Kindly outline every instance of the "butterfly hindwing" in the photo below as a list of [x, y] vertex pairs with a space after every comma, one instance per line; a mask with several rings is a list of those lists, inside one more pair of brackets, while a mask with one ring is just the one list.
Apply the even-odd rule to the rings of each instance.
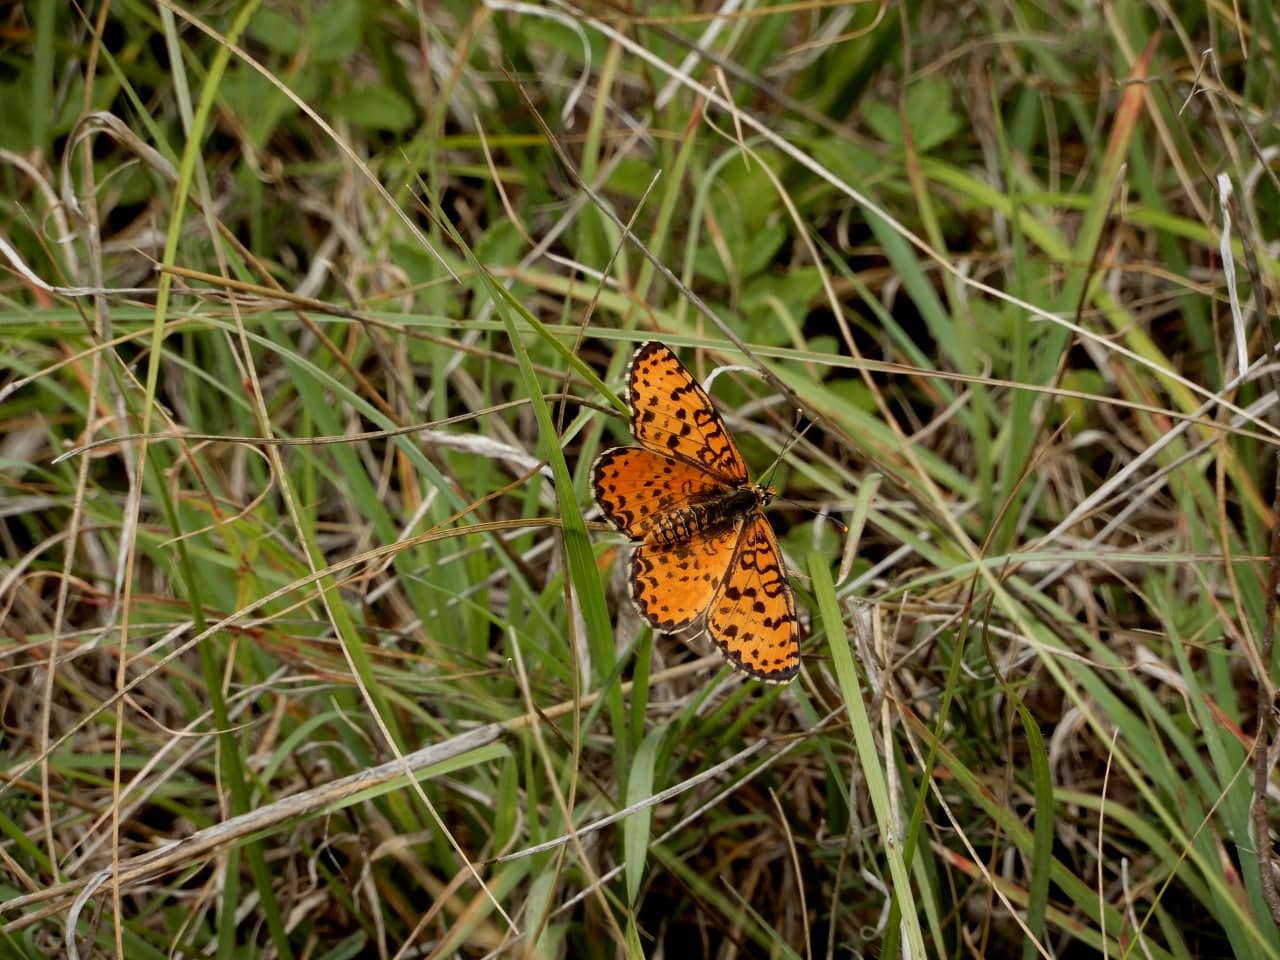
[[629, 581], [632, 598], [643, 617], [656, 628], [669, 632], [683, 630], [695, 624], [705, 613], [717, 592], [723, 586], [739, 535], [738, 527], [730, 527], [715, 533], [672, 543], [648, 542], [637, 545], [632, 552], [629, 570]]
[[729, 494], [733, 491], [711, 474], [687, 462], [642, 447], [619, 447], [603, 452], [592, 467], [592, 492], [605, 515], [613, 525], [634, 540], [644, 540], [654, 532], [660, 517], [685, 508], [692, 502], [702, 502]]

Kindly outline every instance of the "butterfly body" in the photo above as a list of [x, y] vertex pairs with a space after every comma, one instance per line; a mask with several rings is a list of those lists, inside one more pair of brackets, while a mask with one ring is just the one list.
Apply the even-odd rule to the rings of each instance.
[[609, 522], [635, 542], [629, 565], [630, 594], [643, 617], [660, 630], [675, 631], [701, 625], [735, 666], [760, 680], [781, 681], [793, 678], [799, 667], [799, 626], [793, 597], [776, 539], [762, 510], [777, 493], [769, 486], [749, 483], [745, 463], [706, 393], [668, 347], [651, 341], [639, 347], [627, 371], [627, 394], [637, 446], [615, 448], [600, 454], [592, 468], [593, 493]]
[[764, 487], [746, 487], [703, 501], [691, 500], [685, 507], [678, 507], [656, 517], [654, 537], [669, 545], [701, 535], [712, 533], [726, 526], [739, 525], [748, 514], [770, 501]]

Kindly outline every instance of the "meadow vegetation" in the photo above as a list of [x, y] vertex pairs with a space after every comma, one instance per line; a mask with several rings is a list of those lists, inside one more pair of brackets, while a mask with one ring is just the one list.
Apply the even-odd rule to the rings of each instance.
[[[0, 957], [423, 957], [1278, 957], [1275, 613], [1277, 574], [1276, 159], [1280, 20], [1269, 3], [620, 2], [93, 2], [32, 1], [0, 9], [0, 316], [5, 360], [0, 375]], [[771, 686], [735, 673], [703, 638], [653, 635], [627, 601], [624, 542], [602, 522], [588, 486], [594, 456], [629, 439], [620, 383], [636, 344], [665, 341], [710, 388], [752, 471], [782, 491], [768, 511], [789, 565], [805, 632], [800, 676]]]

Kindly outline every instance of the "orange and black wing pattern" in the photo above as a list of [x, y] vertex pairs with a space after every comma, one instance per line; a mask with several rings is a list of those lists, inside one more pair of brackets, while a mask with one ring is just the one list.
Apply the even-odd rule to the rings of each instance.
[[745, 463], [706, 392], [667, 346], [652, 341], [639, 347], [627, 370], [627, 398], [632, 411], [631, 427], [639, 446], [614, 448], [601, 454], [592, 467], [593, 494], [607, 519], [636, 543], [628, 568], [631, 596], [643, 617], [656, 628], [671, 632], [702, 626], [734, 666], [757, 679], [779, 682], [793, 678], [800, 667], [800, 628], [792, 592], [777, 540], [762, 510], [773, 491], [750, 485]]
[[738, 533], [736, 549], [724, 579], [709, 605], [706, 617], [706, 630], [723, 653], [739, 668], [762, 680], [787, 681], [798, 673], [800, 661], [800, 630], [793, 594], [775, 535], [765, 515], [757, 510]]
[[640, 447], [618, 447], [606, 451], [597, 458], [592, 471], [593, 494], [606, 517], [614, 526], [633, 540], [643, 540], [656, 532], [662, 518], [693, 503], [724, 496], [732, 490], [713, 475], [687, 462]]
[[638, 348], [627, 370], [627, 398], [632, 411], [631, 426], [636, 440], [641, 446], [699, 467], [729, 486], [738, 487], [749, 483], [746, 465], [707, 393], [666, 345], [651, 340]]
[[703, 618], [717, 593], [724, 586], [740, 531], [734, 526], [711, 534], [673, 543], [643, 542], [632, 551], [628, 580], [632, 598], [643, 617], [658, 629], [671, 632], [687, 629]]

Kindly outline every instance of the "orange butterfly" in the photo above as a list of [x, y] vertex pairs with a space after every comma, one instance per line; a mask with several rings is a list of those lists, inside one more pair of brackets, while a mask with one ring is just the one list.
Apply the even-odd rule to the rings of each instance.
[[789, 680], [798, 673], [800, 629], [793, 594], [774, 533], [762, 510], [776, 495], [774, 488], [750, 483], [745, 463], [707, 394], [667, 345], [652, 341], [640, 345], [627, 369], [626, 384], [632, 431], [639, 446], [613, 448], [602, 453], [591, 467], [594, 497], [611, 523], [636, 543], [630, 559], [629, 582], [632, 597], [642, 616], [657, 629], [679, 632], [699, 622], [734, 666], [757, 679], [778, 682]]

